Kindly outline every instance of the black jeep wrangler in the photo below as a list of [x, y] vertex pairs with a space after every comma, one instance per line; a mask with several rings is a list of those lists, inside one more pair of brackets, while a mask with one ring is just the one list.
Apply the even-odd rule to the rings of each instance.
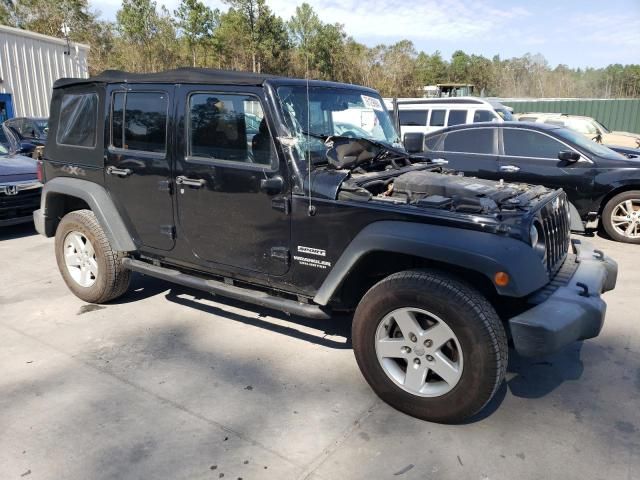
[[131, 270], [283, 312], [322, 320], [339, 311], [353, 312], [352, 345], [361, 371], [375, 392], [393, 407], [425, 420], [457, 422], [478, 412], [488, 403], [505, 377], [509, 342], [523, 355], [544, 355], [577, 340], [599, 335], [606, 307], [599, 294], [615, 288], [617, 265], [602, 253], [570, 240], [568, 203], [562, 190], [463, 177], [424, 157], [410, 156], [400, 146], [397, 131], [377, 91], [357, 86], [215, 70], [181, 69], [156, 74], [131, 74], [112, 70], [90, 79], [63, 79], [56, 82], [51, 103], [50, 131], [44, 154], [44, 185], [41, 207], [33, 216], [39, 233], [54, 238], [58, 267], [68, 287], [82, 300], [94, 303], [108, 302], [126, 293]]

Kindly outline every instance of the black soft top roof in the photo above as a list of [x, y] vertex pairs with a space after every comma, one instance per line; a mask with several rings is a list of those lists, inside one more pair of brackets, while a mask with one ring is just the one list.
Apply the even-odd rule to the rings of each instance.
[[[262, 86], [267, 80], [278, 84], [297, 85], [304, 85], [308, 82], [303, 79], [297, 79], [273, 75], [236, 71], [196, 68], [180, 68], [156, 73], [148, 73], [144, 74], [127, 72], [118, 70], [107, 70], [96, 76], [88, 78], [61, 78], [55, 82], [53, 88], [63, 88], [68, 86], [77, 85], [102, 83], [111, 84], [132, 83], [207, 84], [255, 86]], [[378, 93], [372, 89], [362, 86], [325, 81], [311, 80], [307, 83], [313, 86], [340, 88], [355, 88], [373, 93]]]
[[61, 78], [55, 82], [53, 88], [60, 88], [72, 85], [99, 83], [205, 83], [261, 86], [265, 80], [280, 78], [272, 75], [236, 71], [196, 68], [179, 68], [156, 73], [148, 73], [144, 74], [127, 72], [118, 70], [107, 70], [96, 76], [88, 78]]

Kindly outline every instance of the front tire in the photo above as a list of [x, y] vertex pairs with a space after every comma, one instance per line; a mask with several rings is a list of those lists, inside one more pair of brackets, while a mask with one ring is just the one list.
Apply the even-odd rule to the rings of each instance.
[[635, 190], [620, 193], [609, 200], [605, 206], [602, 213], [602, 221], [603, 227], [608, 235], [615, 241], [627, 243], [640, 244], [640, 191]]
[[352, 326], [352, 342], [357, 362], [366, 380], [379, 397], [395, 408], [417, 418], [444, 423], [459, 422], [476, 414], [490, 401], [504, 379], [507, 363], [507, 342], [504, 328], [492, 305], [478, 292], [470, 286], [444, 273], [426, 270], [413, 270], [394, 274], [384, 279], [369, 290], [357, 307]]
[[119, 297], [127, 291], [130, 280], [130, 271], [122, 266], [123, 253], [114, 251], [93, 212], [89, 210], [77, 210], [69, 213], [63, 217], [57, 228], [55, 239], [55, 248], [57, 264], [63, 278], [69, 289], [78, 297], [88, 303], [104, 303]]

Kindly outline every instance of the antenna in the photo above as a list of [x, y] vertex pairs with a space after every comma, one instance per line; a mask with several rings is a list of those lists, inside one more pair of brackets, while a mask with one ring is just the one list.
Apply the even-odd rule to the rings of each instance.
[[312, 203], [312, 194], [311, 183], [312, 179], [311, 172], [312, 169], [311, 154], [309, 146], [310, 138], [310, 107], [309, 84], [309, 53], [306, 51], [306, 64], [305, 77], [306, 81], [307, 123], [306, 134], [307, 138], [306, 147], [308, 175], [308, 216], [314, 216], [316, 212], [316, 208]]

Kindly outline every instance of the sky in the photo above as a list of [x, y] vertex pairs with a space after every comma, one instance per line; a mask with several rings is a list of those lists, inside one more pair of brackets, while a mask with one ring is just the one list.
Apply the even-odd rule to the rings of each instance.
[[[552, 67], [563, 64], [573, 67], [602, 67], [612, 63], [640, 64], [640, 0], [419, 0], [415, 2], [398, 0], [307, 0], [325, 23], [342, 23], [347, 33], [360, 42], [370, 46], [406, 39], [413, 41], [416, 49], [430, 53], [439, 50], [447, 60], [458, 49], [492, 58], [496, 54], [508, 58], [529, 53], [541, 53]], [[103, 19], [114, 20], [121, 0], [89, 0], [93, 9], [100, 11]], [[266, 0], [274, 12], [286, 20], [292, 16], [299, 2], [288, 0]], [[158, 5], [163, 4], [173, 12], [180, 0], [157, 0]], [[228, 9], [220, 0], [203, 0], [211, 8]]]

